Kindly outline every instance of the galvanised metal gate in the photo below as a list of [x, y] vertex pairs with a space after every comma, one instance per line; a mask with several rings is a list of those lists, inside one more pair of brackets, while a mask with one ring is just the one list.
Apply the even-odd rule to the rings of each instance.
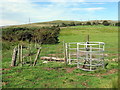
[[77, 67], [83, 70], [92, 71], [97, 69], [98, 67], [102, 66], [104, 69], [104, 49], [105, 43], [103, 42], [73, 42], [71, 43], [65, 43], [66, 51], [66, 55], [67, 63], [70, 64], [77, 64]]

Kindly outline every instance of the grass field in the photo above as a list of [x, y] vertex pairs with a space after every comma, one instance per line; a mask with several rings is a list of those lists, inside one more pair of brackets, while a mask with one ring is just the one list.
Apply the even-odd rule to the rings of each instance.
[[2, 57], [3, 55], [2, 63], [3, 67], [2, 74], [2, 82], [3, 88], [113, 88], [117, 86], [117, 81], [118, 75], [117, 71], [118, 67], [118, 61], [113, 61], [113, 59], [118, 57], [118, 27], [112, 26], [71, 26], [73, 27], [69, 27], [61, 28], [60, 36], [59, 37], [60, 43], [55, 45], [43, 45], [43, 47], [50, 47], [49, 49], [53, 50], [57, 47], [61, 46], [63, 44], [62, 41], [69, 42], [83, 42], [87, 40], [87, 36], [89, 33], [90, 37], [90, 41], [98, 41], [105, 42], [105, 53], [109, 55], [106, 58], [108, 63], [107, 69], [95, 71], [93, 72], [82, 71], [82, 70], [76, 68], [76, 65], [65, 65], [64, 63], [58, 62], [49, 62], [45, 64], [42, 63], [43, 61], [39, 59], [36, 66], [28, 66], [26, 65], [22, 67], [21, 66], [11, 67], [9, 66], [11, 61], [12, 51], [12, 50], [14, 46], [11, 46], [10, 50], [3, 50]]

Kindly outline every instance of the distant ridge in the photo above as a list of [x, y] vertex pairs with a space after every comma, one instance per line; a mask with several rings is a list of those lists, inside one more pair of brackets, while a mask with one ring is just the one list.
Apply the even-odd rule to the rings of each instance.
[[[33, 23], [36, 24], [59, 24], [64, 23], [68, 24], [72, 22], [76, 23], [83, 22], [102, 22], [106, 20], [95, 20], [83, 21], [77, 21], [65, 20], [55, 20], [53, 21], [43, 22]], [[105, 21], [112, 22], [116, 22], [118, 21], [112, 20], [107, 20]]]
[[[40, 26], [38, 27], [48, 26], [59, 25], [63, 23], [68, 24], [70, 24], [72, 22], [76, 23], [74, 24], [80, 23], [84, 23], [89, 22], [94, 23], [92, 22], [102, 23], [104, 21], [105, 21], [105, 20], [95, 20], [83, 21], [78, 21], [64, 20], [56, 20], [52, 21], [40, 22], [39, 22], [27, 24], [15, 25], [2, 26], [3, 28], [6, 27], [28, 27], [28, 26], [32, 27], [36, 27]], [[116, 23], [119, 21], [113, 20], [106, 20], [106, 21], [107, 21], [111, 23]], [[0, 28], [1, 28], [1, 27], [0, 26]]]

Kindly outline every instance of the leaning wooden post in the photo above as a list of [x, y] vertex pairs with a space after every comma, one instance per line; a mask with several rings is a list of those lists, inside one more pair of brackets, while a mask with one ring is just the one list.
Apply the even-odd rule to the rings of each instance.
[[35, 66], [38, 58], [41, 51], [41, 46], [38, 50], [38, 51], [35, 58], [33, 66]]
[[13, 51], [12, 59], [11, 66], [15, 66], [16, 64], [17, 55], [18, 51], [16, 46]]
[[21, 55], [20, 53], [21, 59], [21, 67], [23, 65], [23, 61], [22, 50], [22, 44], [21, 47]]

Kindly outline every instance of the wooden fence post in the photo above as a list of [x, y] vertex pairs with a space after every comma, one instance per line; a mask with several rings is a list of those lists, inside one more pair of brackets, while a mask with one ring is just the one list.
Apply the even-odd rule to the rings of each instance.
[[30, 64], [32, 64], [31, 53], [31, 45], [29, 43], [29, 52]]
[[67, 45], [63, 40], [63, 44], [64, 54], [65, 64], [67, 64]]
[[13, 51], [12, 59], [11, 66], [15, 66], [16, 64], [17, 55], [18, 51], [16, 46]]
[[21, 67], [23, 64], [23, 60], [22, 49], [22, 44], [21, 47], [21, 56], [20, 54], [21, 58]]
[[18, 43], [18, 65], [20, 62], [20, 45]]
[[35, 58], [33, 66], [35, 66], [38, 58], [41, 51], [41, 46], [38, 50], [38, 51]]

